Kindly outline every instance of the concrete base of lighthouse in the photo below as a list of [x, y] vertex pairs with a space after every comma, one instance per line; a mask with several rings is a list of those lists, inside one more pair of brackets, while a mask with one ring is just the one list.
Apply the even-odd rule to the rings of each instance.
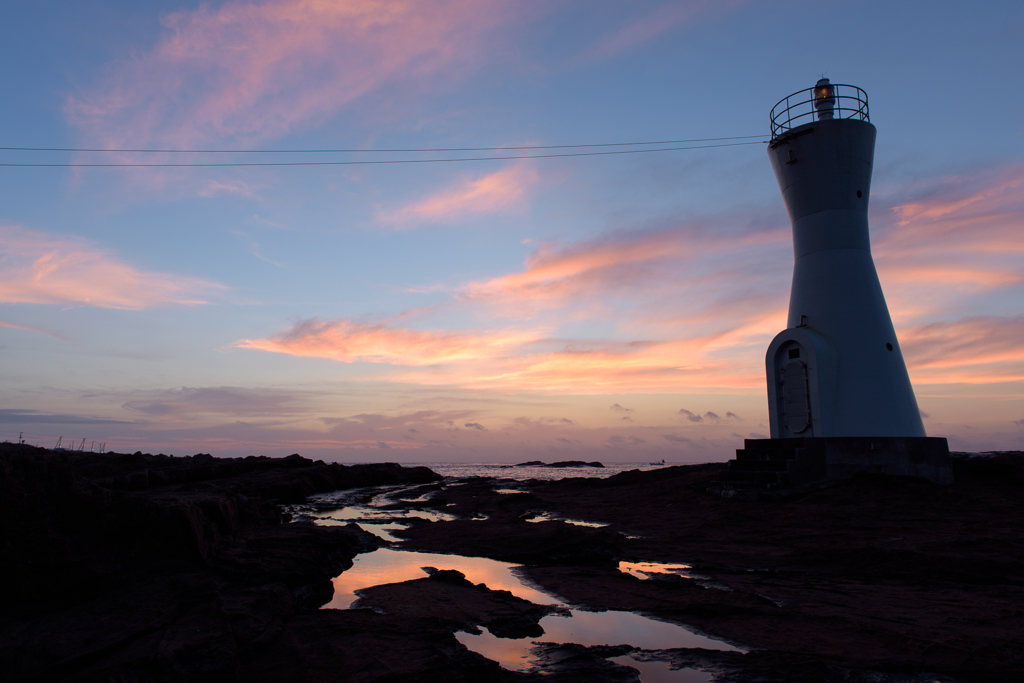
[[744, 449], [737, 449], [737, 458], [728, 462], [712, 492], [730, 496], [742, 491], [755, 493], [759, 491], [784, 493], [849, 478], [860, 472], [925, 478], [939, 484], [952, 484], [953, 476], [947, 439], [938, 437], [805, 437], [801, 438], [745, 439]]

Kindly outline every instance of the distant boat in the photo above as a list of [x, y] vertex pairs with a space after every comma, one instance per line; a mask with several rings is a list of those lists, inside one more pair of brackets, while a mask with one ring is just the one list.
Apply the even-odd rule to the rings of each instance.
[[649, 464], [651, 465], [665, 465], [666, 463], [664, 459], [659, 462], [653, 462]]

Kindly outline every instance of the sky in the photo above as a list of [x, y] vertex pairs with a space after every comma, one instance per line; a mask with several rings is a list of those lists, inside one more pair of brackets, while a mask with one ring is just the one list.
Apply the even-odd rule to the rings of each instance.
[[[73, 151], [0, 150], [0, 164], [53, 164], [0, 167], [0, 439], [124, 452], [301, 455], [338, 462], [725, 461], [748, 439], [768, 436], [764, 357], [770, 339], [785, 326], [793, 262], [790, 223], [766, 154], [771, 107], [824, 76], [865, 89], [878, 133], [869, 213], [874, 258], [929, 435], [947, 437], [952, 450], [1024, 449], [1024, 92], [1024, 6], [1017, 2], [900, 2], [517, 0], [290, 0], [206, 2], [5, 2], [0, 146]], [[687, 141], [661, 145], [484, 151], [416, 151]], [[195, 163], [346, 162], [311, 166], [199, 166]], [[208, 153], [203, 150], [356, 150], [326, 153]], [[689, 149], [585, 156], [512, 157], [673, 148]], [[95, 167], [131, 163], [187, 166]]]

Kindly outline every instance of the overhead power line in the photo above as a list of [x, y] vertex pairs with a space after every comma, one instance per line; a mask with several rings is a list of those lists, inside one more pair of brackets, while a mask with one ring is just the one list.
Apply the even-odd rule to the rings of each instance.
[[[435, 163], [551, 158], [601, 156], [676, 151], [767, 144], [767, 140], [692, 146], [626, 150], [529, 155], [514, 155], [479, 157], [436, 158], [426, 159], [395, 159], [373, 160], [272, 162], [179, 163], [0, 163], [0, 167], [199, 167], [263, 167], [372, 165]], [[593, 147], [599, 145], [588, 145], [576, 147]]]
[[235, 154], [270, 154], [279, 153], [302, 154], [343, 153], [393, 153], [448, 152], [495, 151], [557, 149], [572, 149], [602, 147], [613, 147], [686, 144], [697, 142], [712, 142], [758, 138], [764, 138], [763, 134], [755, 135], [680, 140], [558, 145], [505, 146], [491, 147], [382, 149], [293, 149], [231, 150], [191, 149], [130, 149], [84, 148], [16, 147], [0, 147], [0, 151], [67, 152], [143, 153]]

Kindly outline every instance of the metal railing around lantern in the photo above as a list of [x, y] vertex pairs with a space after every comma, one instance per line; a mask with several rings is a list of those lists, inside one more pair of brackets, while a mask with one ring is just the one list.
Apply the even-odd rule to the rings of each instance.
[[834, 84], [823, 78], [813, 87], [799, 91], [784, 98], [772, 108], [770, 115], [772, 138], [773, 142], [793, 128], [815, 120], [824, 120], [836, 118], [855, 119], [869, 122], [868, 98], [866, 92], [858, 87], [846, 84]]

